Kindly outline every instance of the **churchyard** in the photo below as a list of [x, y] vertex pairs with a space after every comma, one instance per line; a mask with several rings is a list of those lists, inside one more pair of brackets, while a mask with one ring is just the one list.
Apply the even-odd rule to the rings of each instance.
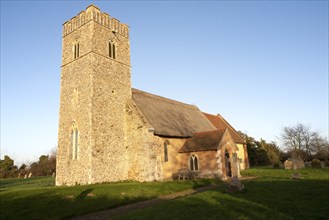
[[215, 188], [195, 194], [170, 200], [166, 200], [156, 205], [140, 210], [133, 210], [117, 216], [113, 219], [328, 219], [329, 213], [329, 168], [320, 169], [308, 168], [297, 170], [301, 179], [292, 179], [293, 170], [275, 169], [266, 167], [248, 169], [242, 172], [243, 177], [249, 176], [256, 177], [241, 181], [245, 188], [240, 192], [228, 192], [227, 183], [214, 180], [197, 180], [143, 183], [133, 182], [126, 182], [67, 187], [54, 187], [54, 177], [44, 177], [25, 179], [0, 179], [0, 219], [67, 219], [71, 217], [94, 212], [154, 198], [164, 195], [212, 184], [217, 184]]

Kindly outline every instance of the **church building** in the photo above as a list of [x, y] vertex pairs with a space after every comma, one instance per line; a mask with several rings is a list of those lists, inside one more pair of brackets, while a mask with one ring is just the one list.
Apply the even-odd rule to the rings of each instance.
[[216, 178], [225, 179], [235, 176], [240, 177], [240, 171], [249, 167], [248, 158], [245, 141], [233, 127], [220, 115], [213, 115], [200, 111], [196, 106], [187, 104], [138, 90], [131, 87], [131, 72], [129, 34], [129, 26], [112, 17], [95, 6], [91, 5], [63, 25], [59, 126], [58, 137], [57, 166], [56, 185], [64, 185], [87, 184], [128, 180], [145, 181], [162, 181], [176, 179], [181, 170], [187, 170], [194, 176], [202, 178]]

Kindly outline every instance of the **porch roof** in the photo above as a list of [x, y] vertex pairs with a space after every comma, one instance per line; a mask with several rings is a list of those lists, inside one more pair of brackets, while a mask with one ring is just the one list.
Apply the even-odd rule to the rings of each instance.
[[225, 131], [226, 130], [211, 130], [213, 131], [198, 132], [193, 134], [192, 138], [188, 139], [184, 144], [179, 151], [179, 153], [183, 153], [199, 151], [204, 151], [217, 150], [217, 149]]

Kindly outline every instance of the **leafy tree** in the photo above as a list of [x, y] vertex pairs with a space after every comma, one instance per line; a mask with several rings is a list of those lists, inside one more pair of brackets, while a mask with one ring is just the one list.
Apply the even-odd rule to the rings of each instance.
[[14, 160], [10, 158], [10, 157], [6, 155], [3, 160], [0, 160], [0, 178], [17, 177], [24, 176], [25, 174], [32, 173], [33, 176], [43, 176], [52, 175], [56, 170], [56, 151], [54, 150], [53, 149], [50, 155], [42, 155], [40, 156], [38, 161], [31, 163], [29, 167], [25, 164], [23, 164], [18, 168], [14, 164]]
[[27, 165], [23, 163], [19, 168], [19, 170], [25, 170], [27, 167]]
[[12, 160], [9, 156], [5, 155], [3, 160], [0, 160], [0, 178], [14, 177], [17, 173], [17, 166], [14, 165], [14, 160]]
[[29, 172], [30, 172], [35, 176], [45, 176], [50, 175], [55, 172], [56, 168], [56, 157], [53, 155], [41, 155], [38, 161], [31, 164]]
[[260, 149], [263, 149], [265, 151], [268, 158], [269, 163], [273, 165], [276, 164], [278, 165], [280, 161], [280, 150], [276, 143], [272, 141], [271, 143], [267, 143], [265, 140], [261, 139], [261, 141], [257, 143], [259, 145]]
[[240, 132], [240, 133], [244, 138], [246, 140], [249, 162], [251, 166], [259, 166], [270, 165], [279, 164], [280, 160], [280, 155], [281, 151], [280, 150], [275, 142], [267, 143], [265, 140], [261, 139], [260, 141], [256, 141], [254, 138]]
[[28, 168], [26, 164], [23, 163], [19, 168], [18, 171], [19, 175], [22, 176], [26, 174], [27, 174], [27, 168]]

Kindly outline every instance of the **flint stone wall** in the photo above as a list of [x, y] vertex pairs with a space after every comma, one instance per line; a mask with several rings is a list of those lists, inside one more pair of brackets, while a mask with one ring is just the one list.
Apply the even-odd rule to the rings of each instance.
[[[124, 180], [128, 179], [128, 153], [125, 145], [126, 131], [126, 103], [131, 97], [130, 66], [130, 49], [128, 35], [115, 33], [107, 26], [102, 24], [97, 17], [91, 16], [89, 20], [67, 32], [68, 25], [64, 28], [63, 41], [62, 45], [63, 49], [62, 58], [60, 108], [59, 123], [56, 185], [63, 185], [86, 184]], [[72, 158], [73, 147], [71, 134], [74, 126], [79, 131], [78, 146], [78, 159]], [[108, 44], [111, 39], [116, 46], [116, 59], [108, 57]], [[94, 14], [99, 12], [98, 8], [90, 5], [88, 13]], [[74, 57], [74, 46], [79, 43], [79, 57]]]

